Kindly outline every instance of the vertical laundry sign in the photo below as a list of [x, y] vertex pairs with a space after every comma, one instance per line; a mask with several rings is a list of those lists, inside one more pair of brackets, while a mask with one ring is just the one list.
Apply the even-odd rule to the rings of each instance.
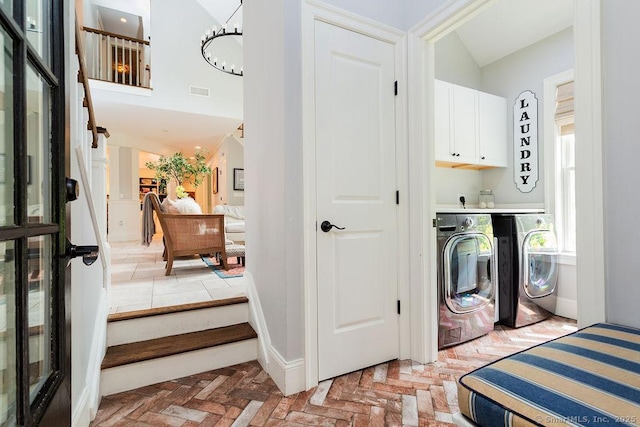
[[514, 179], [516, 186], [521, 192], [526, 193], [531, 192], [539, 179], [538, 162], [538, 101], [533, 92], [529, 91], [524, 91], [517, 97], [514, 107]]

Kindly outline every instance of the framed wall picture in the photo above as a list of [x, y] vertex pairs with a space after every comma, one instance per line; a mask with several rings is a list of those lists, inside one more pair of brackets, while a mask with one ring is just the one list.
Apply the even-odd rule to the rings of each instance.
[[217, 194], [218, 192], [218, 167], [215, 167], [212, 172], [212, 190], [213, 194]]
[[239, 191], [244, 191], [244, 169], [240, 168], [234, 168], [233, 171], [234, 171], [233, 182], [233, 189]]

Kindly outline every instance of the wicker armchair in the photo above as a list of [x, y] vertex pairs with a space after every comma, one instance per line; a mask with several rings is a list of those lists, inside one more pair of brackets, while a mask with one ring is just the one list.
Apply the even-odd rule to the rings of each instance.
[[199, 254], [218, 254], [224, 268], [227, 269], [227, 258], [225, 248], [224, 223], [224, 215], [220, 214], [168, 214], [162, 212], [158, 196], [153, 193], [150, 197], [164, 235], [164, 241], [165, 249], [162, 257], [166, 262], [166, 276], [171, 274], [174, 257]]

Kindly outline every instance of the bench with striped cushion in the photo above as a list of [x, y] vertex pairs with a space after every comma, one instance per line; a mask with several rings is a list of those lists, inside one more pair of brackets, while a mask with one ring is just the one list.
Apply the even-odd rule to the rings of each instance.
[[504, 358], [471, 372], [460, 378], [458, 385], [458, 399], [461, 413], [481, 426], [572, 425], [640, 425], [640, 330], [618, 325], [604, 323], [597, 324]]

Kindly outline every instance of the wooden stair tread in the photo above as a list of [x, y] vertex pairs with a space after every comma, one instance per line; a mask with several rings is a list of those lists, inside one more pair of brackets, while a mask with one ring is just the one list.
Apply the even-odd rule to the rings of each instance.
[[235, 297], [216, 300], [185, 304], [160, 307], [134, 311], [109, 314], [107, 321], [110, 322], [128, 320], [147, 317], [195, 310], [216, 307], [245, 303], [249, 302], [246, 296], [238, 296], [240, 297]]
[[100, 368], [105, 369], [123, 365], [192, 351], [231, 343], [249, 339], [257, 338], [257, 334], [247, 322], [241, 324], [171, 336], [109, 347]]

